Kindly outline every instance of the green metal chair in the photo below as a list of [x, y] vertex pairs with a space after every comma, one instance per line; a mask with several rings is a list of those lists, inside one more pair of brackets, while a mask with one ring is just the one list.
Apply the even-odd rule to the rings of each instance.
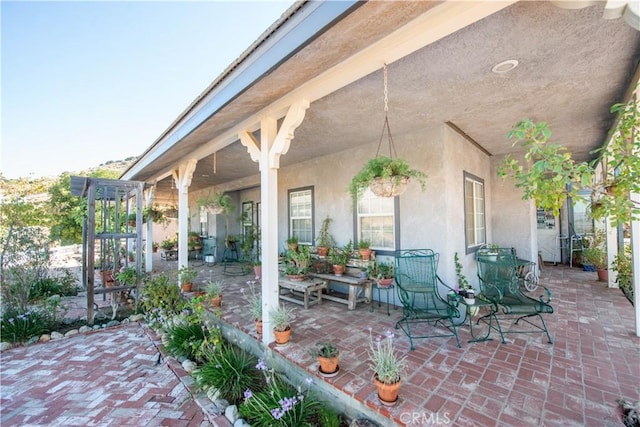
[[[521, 279], [518, 274], [518, 265], [514, 249], [509, 248], [482, 248], [477, 251], [478, 275], [480, 281], [481, 297], [492, 301], [501, 312], [496, 313], [497, 321], [497, 329], [505, 343], [503, 333], [529, 333], [544, 332], [548, 339], [548, 343], [553, 343], [544, 320], [541, 314], [548, 314], [553, 313], [553, 308], [549, 303], [551, 299], [551, 292], [545, 287], [546, 297], [542, 295], [537, 299], [531, 298], [523, 293], [521, 287]], [[514, 324], [518, 325], [521, 320], [532, 326], [535, 330], [504, 330], [500, 324], [500, 319], [516, 317]], [[538, 317], [541, 324], [533, 323], [528, 319], [534, 317]]]
[[[413, 339], [454, 336], [458, 347], [460, 347], [455, 320], [459, 320], [461, 316], [457, 308], [457, 299], [449, 300], [446, 295], [453, 289], [443, 283], [437, 274], [437, 267], [439, 255], [430, 249], [413, 249], [396, 251], [395, 258], [395, 280], [398, 286], [398, 294], [403, 307], [403, 317], [396, 323], [395, 328], [401, 328], [409, 338], [411, 350], [415, 349]], [[445, 332], [440, 327], [427, 335], [415, 335], [415, 323], [425, 323], [432, 324], [435, 329], [439, 324], [449, 331]], [[440, 286], [446, 290], [444, 299], [440, 293]]]

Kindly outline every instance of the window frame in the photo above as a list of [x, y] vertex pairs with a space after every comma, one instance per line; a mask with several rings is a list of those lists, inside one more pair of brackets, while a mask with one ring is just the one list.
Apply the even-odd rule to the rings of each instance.
[[[400, 221], [399, 196], [395, 196], [393, 202], [393, 222], [394, 236], [393, 243], [394, 245], [393, 249], [381, 249], [372, 245], [371, 249], [375, 251], [376, 255], [389, 256], [394, 256], [395, 252], [400, 249]], [[353, 212], [354, 212], [353, 219], [353, 227], [354, 233], [353, 237], [354, 247], [357, 247], [360, 235], [360, 222], [359, 220], [360, 216], [358, 210], [358, 199], [354, 201]]]
[[[484, 179], [483, 179], [465, 171], [463, 173], [463, 206], [464, 212], [463, 216], [464, 220], [463, 223], [465, 242], [466, 254], [476, 253], [477, 249], [487, 244], [486, 197], [486, 188]], [[482, 227], [484, 231], [484, 241], [480, 242], [469, 242], [467, 231], [467, 199], [467, 181], [474, 183], [472, 196], [474, 201], [473, 212], [474, 232], [474, 236], [476, 235], [478, 230], [477, 217], [478, 211], [475, 202], [477, 199], [475, 190], [476, 184], [480, 184], [482, 187], [482, 204], [483, 222]]]
[[288, 190], [287, 197], [288, 219], [288, 232], [287, 234], [288, 238], [291, 238], [293, 234], [293, 225], [292, 223], [293, 219], [291, 214], [292, 210], [291, 203], [291, 198], [292, 194], [306, 191], [310, 191], [311, 203], [311, 214], [310, 218], [311, 228], [311, 242], [305, 242], [299, 241], [298, 243], [301, 245], [306, 245], [313, 246], [315, 239], [315, 195], [314, 186], [306, 186]]

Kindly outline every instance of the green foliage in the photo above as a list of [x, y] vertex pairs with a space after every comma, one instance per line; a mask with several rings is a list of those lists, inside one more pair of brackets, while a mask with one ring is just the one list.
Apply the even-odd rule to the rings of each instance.
[[628, 102], [623, 104], [616, 104], [611, 107], [611, 112], [617, 115], [617, 124], [608, 143], [597, 151], [600, 155], [599, 160], [607, 165], [601, 188], [596, 188], [592, 196], [592, 217], [597, 218], [609, 217], [615, 224], [623, 224], [632, 218], [640, 220], [640, 204], [631, 200], [630, 193], [640, 193], [640, 102], [634, 97]]
[[205, 291], [210, 298], [215, 298], [219, 297], [222, 293], [222, 283], [218, 281], [214, 281], [212, 280], [207, 282], [205, 286]]
[[379, 380], [386, 384], [393, 384], [399, 381], [407, 366], [406, 357], [398, 357], [395, 352], [393, 346], [393, 335], [389, 330], [384, 337], [377, 337], [375, 341], [370, 335], [369, 354], [370, 366]]
[[62, 269], [62, 275], [43, 277], [32, 284], [29, 293], [29, 301], [35, 301], [55, 295], [66, 296], [76, 296], [79, 291], [78, 281], [74, 274], [68, 269]]
[[633, 304], [633, 286], [632, 282], [633, 276], [632, 267], [631, 246], [626, 246], [624, 251], [617, 254], [612, 264], [612, 270], [617, 271], [617, 276], [616, 281], [622, 291], [631, 303]]
[[318, 416], [320, 409], [320, 403], [315, 399], [299, 389], [297, 390], [286, 382], [283, 377], [268, 368], [264, 360], [260, 359], [256, 368], [263, 371], [265, 378], [266, 388], [261, 390], [247, 389], [244, 393], [244, 400], [238, 409], [242, 418], [255, 427], [280, 426], [286, 427], [295, 426], [309, 426], [318, 425]]
[[119, 282], [124, 285], [131, 286], [136, 285], [139, 277], [137, 271], [136, 267], [132, 266], [122, 267], [116, 275], [115, 274], [115, 279]]
[[177, 357], [185, 357], [189, 359], [194, 360], [198, 354], [208, 334], [201, 324], [196, 324], [182, 321], [175, 318], [167, 324], [166, 329], [167, 336], [166, 349], [173, 355]]
[[334, 341], [332, 340], [317, 342], [314, 347], [309, 350], [311, 356], [315, 358], [316, 357], [324, 357], [328, 358], [337, 357], [339, 353], [339, 351]]
[[347, 244], [341, 247], [335, 247], [331, 248], [329, 253], [330, 263], [333, 265], [341, 265], [345, 266], [351, 257], [353, 250], [353, 245], [351, 239]]
[[249, 290], [247, 293], [243, 287], [240, 291], [247, 303], [248, 308], [251, 315], [254, 320], [262, 320], [262, 302], [261, 295], [256, 291], [255, 286], [255, 281], [248, 281], [247, 284], [249, 286]]
[[393, 158], [385, 156], [377, 156], [367, 162], [363, 168], [353, 177], [349, 187], [349, 192], [355, 202], [376, 178], [392, 178], [399, 183], [404, 177], [415, 178], [420, 184], [423, 191], [425, 188], [427, 175], [418, 170], [411, 169], [407, 161], [401, 158]]
[[192, 283], [198, 273], [195, 269], [185, 265], [179, 268], [178, 273], [180, 279], [180, 283], [184, 284], [185, 283]]
[[311, 259], [310, 250], [308, 246], [299, 246], [297, 251], [287, 251], [287, 261], [285, 265], [285, 273], [291, 275], [301, 275], [307, 274], [311, 265]]
[[256, 368], [258, 359], [249, 353], [231, 344], [223, 344], [218, 347], [204, 352], [205, 364], [193, 372], [195, 380], [199, 387], [205, 390], [211, 386], [220, 391], [221, 397], [233, 404], [239, 405], [243, 398], [244, 391], [248, 389], [256, 390], [264, 387], [262, 374]]
[[180, 291], [174, 278], [166, 273], [162, 273], [151, 276], [145, 280], [140, 300], [142, 309], [146, 313], [154, 312], [158, 315], [164, 315], [168, 316], [173, 315], [181, 311], [186, 304], [184, 300], [182, 300]]
[[323, 221], [318, 234], [316, 241], [317, 246], [322, 246], [330, 248], [336, 244], [335, 240], [329, 232], [329, 227], [332, 220], [328, 215]]
[[377, 261], [377, 262], [369, 264], [367, 270], [369, 277], [379, 280], [384, 279], [389, 279], [394, 277], [394, 264], [390, 262], [388, 263], [381, 261]]
[[557, 216], [566, 198], [570, 197], [575, 201], [585, 199], [578, 193], [578, 189], [589, 187], [592, 181], [593, 170], [586, 162], [576, 163], [564, 146], [549, 142], [551, 132], [545, 122], [536, 124], [527, 119], [516, 124], [507, 135], [509, 139], [514, 139], [513, 146], [519, 145], [526, 150], [524, 157], [525, 161], [524, 165], [509, 155], [505, 157], [498, 170], [498, 176], [504, 179], [511, 177], [515, 180], [515, 186], [524, 190], [523, 200], [534, 199], [538, 208], [551, 209]]
[[278, 305], [278, 306], [270, 309], [269, 314], [271, 320], [273, 325], [274, 330], [281, 332], [286, 330], [290, 328], [290, 324], [293, 316], [293, 310], [286, 306], [282, 305]]
[[316, 409], [318, 410], [317, 417], [317, 421], [316, 425], [324, 427], [338, 427], [342, 426], [342, 417], [330, 408], [326, 406], [320, 406]]
[[454, 255], [454, 261], [456, 273], [457, 280], [459, 289], [472, 289], [472, 287], [469, 283], [466, 277], [463, 273], [463, 267], [461, 263], [457, 251]]
[[40, 335], [49, 331], [53, 323], [51, 318], [45, 311], [36, 308], [23, 311], [19, 310], [15, 307], [8, 307], [3, 311], [0, 327], [0, 341], [16, 343], [26, 341], [32, 337]]
[[370, 249], [371, 243], [370, 241], [366, 240], [360, 240], [358, 243], [358, 249]]

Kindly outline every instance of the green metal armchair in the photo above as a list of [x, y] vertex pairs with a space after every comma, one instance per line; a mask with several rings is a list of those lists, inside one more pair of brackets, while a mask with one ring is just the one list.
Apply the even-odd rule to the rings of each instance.
[[[518, 275], [518, 265], [515, 253], [511, 248], [482, 248], [477, 251], [478, 275], [480, 280], [481, 296], [493, 302], [502, 313], [497, 312], [497, 328], [504, 342], [504, 333], [527, 333], [544, 332], [548, 339], [548, 343], [553, 343], [544, 320], [541, 314], [548, 314], [553, 313], [553, 308], [549, 303], [551, 299], [551, 294], [549, 290], [543, 287], [546, 295], [541, 295], [537, 300], [524, 294], [521, 289], [521, 279]], [[515, 319], [514, 325], [518, 325], [521, 320], [532, 326], [535, 330], [503, 330], [500, 324], [500, 319], [509, 315], [514, 315]], [[533, 317], [539, 317], [540, 324], [534, 323], [528, 320]]]
[[[396, 264], [395, 275], [395, 280], [398, 286], [399, 297], [403, 307], [403, 316], [395, 325], [396, 329], [401, 328], [409, 338], [411, 350], [415, 349], [413, 339], [451, 336], [455, 336], [458, 348], [460, 345], [454, 320], [459, 320], [461, 316], [457, 308], [457, 299], [449, 300], [446, 295], [448, 291], [454, 291], [437, 276], [437, 267], [439, 255], [430, 249], [396, 250], [395, 260]], [[431, 324], [434, 328], [433, 332], [426, 335], [415, 335], [415, 324], [420, 322]], [[444, 299], [440, 293], [440, 286], [446, 289]], [[442, 327], [437, 327], [440, 322]]]

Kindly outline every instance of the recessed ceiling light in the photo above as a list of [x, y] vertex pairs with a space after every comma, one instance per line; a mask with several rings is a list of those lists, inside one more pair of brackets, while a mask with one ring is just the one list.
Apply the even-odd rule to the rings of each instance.
[[517, 60], [511, 59], [513, 60], [506, 60], [499, 63], [492, 67], [491, 71], [495, 73], [500, 74], [506, 73], [512, 70], [518, 66], [519, 62]]

